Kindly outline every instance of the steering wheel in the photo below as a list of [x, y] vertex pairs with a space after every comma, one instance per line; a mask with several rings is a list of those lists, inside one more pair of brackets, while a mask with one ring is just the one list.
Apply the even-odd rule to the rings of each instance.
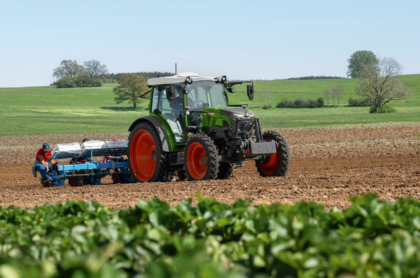
[[200, 112], [198, 111], [190, 111], [190, 116], [189, 114], [188, 119], [189, 125], [196, 125], [196, 124], [198, 121], [198, 117], [200, 116]]

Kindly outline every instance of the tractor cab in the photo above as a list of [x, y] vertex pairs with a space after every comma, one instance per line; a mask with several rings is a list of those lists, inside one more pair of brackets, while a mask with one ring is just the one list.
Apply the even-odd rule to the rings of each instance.
[[200, 118], [207, 115], [207, 109], [213, 115], [215, 110], [220, 113], [220, 109], [228, 107], [229, 105], [224, 83], [218, 81], [218, 79], [213, 77], [199, 77], [194, 73], [182, 73], [174, 77], [151, 78], [148, 82], [149, 87], [153, 87], [150, 92], [152, 101], [151, 102], [150, 114], [161, 120], [169, 125], [171, 130], [171, 134], [176, 142], [185, 142], [189, 132], [195, 130], [199, 123]]

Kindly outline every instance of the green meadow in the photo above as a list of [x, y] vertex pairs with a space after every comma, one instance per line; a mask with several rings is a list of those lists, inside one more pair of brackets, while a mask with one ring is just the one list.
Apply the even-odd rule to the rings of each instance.
[[[381, 124], [420, 122], [420, 75], [401, 75], [401, 80], [411, 88], [411, 94], [403, 100], [394, 101], [389, 104], [398, 111], [390, 114], [368, 114], [368, 107], [344, 107], [350, 97], [356, 98], [355, 91], [357, 84], [355, 80], [345, 79], [315, 80], [283, 81], [254, 81], [255, 91], [255, 101], [249, 101], [246, 96], [246, 85], [236, 86], [237, 92], [229, 95], [229, 103], [234, 104], [249, 104], [251, 110], [260, 117], [263, 128], [283, 128]], [[39, 134], [84, 133], [121, 132], [127, 131], [130, 125], [134, 120], [147, 114], [147, 102], [140, 103], [140, 108], [134, 111], [130, 105], [126, 104], [117, 105], [114, 101], [114, 95], [111, 89], [117, 84], [106, 84], [98, 88], [77, 88], [59, 89], [52, 87], [0, 88], [0, 117], [1, 123], [0, 134]], [[293, 109], [289, 108], [277, 108], [274, 106], [284, 98], [294, 100], [299, 97], [307, 97], [311, 99], [321, 98], [326, 87], [333, 85], [342, 85], [347, 94], [340, 100], [340, 107], [310, 108]], [[264, 103], [258, 93], [262, 90], [267, 90], [275, 93], [271, 109], [265, 110], [261, 108]]]

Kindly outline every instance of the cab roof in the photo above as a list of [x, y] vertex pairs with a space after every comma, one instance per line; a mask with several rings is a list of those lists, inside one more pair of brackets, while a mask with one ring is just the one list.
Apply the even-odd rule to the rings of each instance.
[[215, 77], [201, 76], [200, 77], [197, 73], [189, 72], [183, 72], [172, 76], [161, 77], [155, 78], [149, 78], [147, 82], [147, 83], [149, 87], [159, 85], [169, 84], [184, 83], [187, 77], [189, 77], [194, 81], [215, 81]]

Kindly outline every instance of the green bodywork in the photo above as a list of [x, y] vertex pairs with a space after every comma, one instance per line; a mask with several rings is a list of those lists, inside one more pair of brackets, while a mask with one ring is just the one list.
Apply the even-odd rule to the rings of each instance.
[[[205, 133], [210, 127], [215, 126], [223, 127], [223, 121], [227, 122], [229, 126], [233, 126], [228, 116], [222, 115], [220, 111], [224, 108], [228, 108], [227, 107], [208, 107], [199, 112], [202, 119], [202, 129]], [[176, 142], [175, 137], [173, 130], [169, 125], [166, 119], [161, 115], [157, 114], [152, 111], [152, 107], [153, 95], [155, 91], [154, 88], [159, 86], [155, 86], [151, 88], [150, 94], [149, 115], [159, 120], [166, 132], [168, 137], [170, 152], [178, 152], [180, 147], [184, 147], [187, 141]], [[184, 113], [185, 126], [188, 127], [188, 121], [185, 113], [186, 111], [185, 107], [187, 102], [188, 94], [183, 94], [184, 102], [184, 106], [183, 115]], [[226, 90], [225, 91], [226, 98], [229, 102]]]
[[[202, 129], [203, 131], [207, 131], [210, 127], [215, 126], [223, 127], [223, 121], [227, 122], [229, 126], [232, 126], [229, 117], [221, 114], [220, 110], [228, 107], [210, 107], [205, 109], [200, 113], [202, 117]], [[209, 114], [213, 114], [214, 112], [214, 115], [206, 115]]]

